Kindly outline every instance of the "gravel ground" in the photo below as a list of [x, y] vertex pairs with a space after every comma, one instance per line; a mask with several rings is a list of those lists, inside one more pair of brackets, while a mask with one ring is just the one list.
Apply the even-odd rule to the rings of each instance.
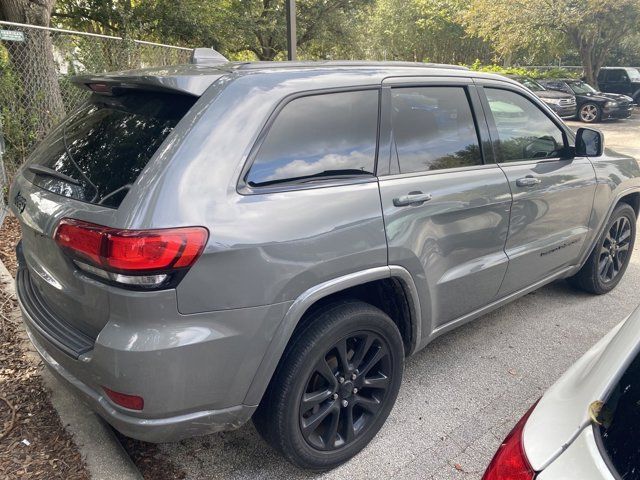
[[[407, 361], [403, 385], [396, 405], [386, 424], [371, 444], [359, 455], [338, 469], [320, 476], [307, 474], [292, 467], [262, 441], [251, 424], [235, 431], [160, 446], [160, 450], [191, 479], [254, 479], [308, 478], [347, 479], [360, 478], [479, 479], [501, 441], [524, 412], [563, 372], [607, 332], [633, 310], [640, 300], [637, 293], [640, 282], [640, 255], [637, 247], [624, 279], [615, 291], [606, 296], [596, 297], [575, 291], [562, 281], [547, 286], [436, 340], [424, 350]], [[623, 153], [634, 154], [640, 159], [640, 114], [636, 113], [632, 119], [596, 125], [605, 133], [607, 145]], [[569, 122], [575, 129], [582, 124]]]
[[[84, 462], [70, 434], [66, 431], [50, 401], [49, 392], [43, 384], [40, 373], [42, 364], [35, 354], [29, 351], [29, 345], [23, 330], [19, 325], [20, 320], [15, 297], [9, 294], [5, 288], [0, 288], [0, 479], [44, 479], [85, 480], [89, 478]], [[16, 262], [13, 251], [20, 235], [19, 229], [15, 218], [7, 217], [0, 231], [0, 258], [10, 271], [11, 275], [15, 275]]]

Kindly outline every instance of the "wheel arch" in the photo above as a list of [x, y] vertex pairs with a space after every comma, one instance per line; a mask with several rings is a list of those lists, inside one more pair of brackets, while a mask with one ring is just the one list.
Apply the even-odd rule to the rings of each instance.
[[383, 266], [360, 271], [333, 279], [313, 287], [304, 292], [292, 303], [276, 331], [250, 386], [243, 402], [247, 405], [258, 405], [289, 343], [306, 325], [306, 319], [311, 317], [309, 314], [330, 303], [348, 298], [360, 299], [379, 308], [390, 316], [399, 328], [407, 355], [414, 353], [417, 349], [421, 339], [421, 313], [417, 290], [410, 273], [401, 266]]
[[588, 249], [584, 252], [583, 257], [579, 263], [579, 267], [575, 268], [577, 272], [585, 264], [605, 229], [608, 221], [616, 207], [620, 204], [623, 203], [629, 204], [634, 210], [636, 214], [636, 217], [640, 217], [640, 187], [636, 187], [632, 188], [626, 189], [616, 195], [607, 212], [603, 217], [602, 221], [598, 228], [597, 234], [591, 242]]
[[630, 205], [635, 211], [636, 217], [640, 217], [640, 191], [637, 191], [626, 194], [617, 200], [616, 206], [621, 203], [626, 203]]

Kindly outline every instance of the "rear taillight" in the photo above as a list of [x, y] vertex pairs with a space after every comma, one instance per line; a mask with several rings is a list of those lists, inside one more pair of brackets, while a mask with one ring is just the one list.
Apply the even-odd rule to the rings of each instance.
[[208, 238], [208, 231], [203, 227], [188, 227], [148, 230], [125, 230], [112, 228], [72, 219], [63, 219], [58, 226], [54, 238], [57, 244], [70, 256], [78, 267], [89, 273], [122, 285], [144, 288], [155, 288], [168, 285], [191, 266], [201, 254]]
[[536, 473], [530, 465], [523, 447], [523, 432], [526, 422], [536, 406], [535, 404], [522, 418], [508, 435], [498, 449], [481, 480], [531, 480], [535, 478]]
[[111, 87], [107, 84], [103, 83], [90, 83], [86, 85], [93, 91], [97, 93], [108, 94], [110, 94], [112, 91]]

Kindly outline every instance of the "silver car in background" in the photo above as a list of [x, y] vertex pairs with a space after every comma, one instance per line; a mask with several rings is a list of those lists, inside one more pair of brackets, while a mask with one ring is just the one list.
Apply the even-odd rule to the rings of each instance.
[[239, 427], [252, 417], [261, 435], [290, 460], [303, 468], [327, 470], [351, 458], [374, 437], [393, 407], [402, 379], [404, 360], [442, 334], [557, 279], [570, 278], [575, 285], [594, 294], [606, 294], [620, 282], [631, 256], [640, 206], [640, 169], [635, 159], [605, 150], [601, 133], [585, 128], [575, 134], [539, 99], [515, 81], [458, 67], [407, 63], [328, 62], [308, 63], [233, 63], [212, 59], [206, 63], [79, 77], [75, 81], [93, 94], [42, 142], [15, 178], [10, 193], [13, 211], [22, 225], [17, 292], [28, 333], [47, 364], [77, 390], [99, 414], [124, 435], [157, 443]]

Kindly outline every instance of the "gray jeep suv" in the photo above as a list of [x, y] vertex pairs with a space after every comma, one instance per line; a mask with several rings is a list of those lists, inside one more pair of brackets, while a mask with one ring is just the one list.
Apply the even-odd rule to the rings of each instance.
[[600, 132], [582, 128], [576, 137], [541, 100], [511, 79], [448, 66], [395, 63], [227, 63], [211, 63], [79, 77], [76, 82], [94, 93], [41, 143], [14, 180], [9, 197], [23, 228], [17, 289], [27, 331], [45, 362], [72, 385], [117, 431], [142, 440], [160, 442], [239, 427], [252, 417], [263, 438], [297, 465], [314, 470], [331, 469], [360, 451], [383, 425], [395, 401], [401, 382], [404, 358], [426, 346], [433, 338], [554, 280], [564, 278], [597, 295], [610, 291], [621, 279], [631, 256], [640, 201], [640, 170], [635, 159], [604, 150]]

